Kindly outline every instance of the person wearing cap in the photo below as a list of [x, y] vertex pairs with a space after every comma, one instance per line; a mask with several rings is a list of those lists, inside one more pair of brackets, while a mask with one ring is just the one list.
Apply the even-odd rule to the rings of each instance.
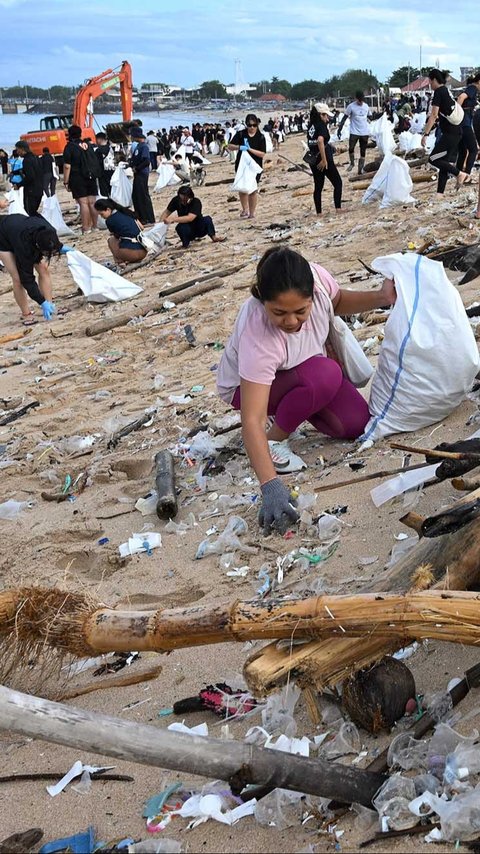
[[326, 176], [333, 186], [333, 199], [336, 212], [341, 211], [342, 195], [342, 180], [333, 159], [333, 148], [330, 143], [330, 134], [328, 128], [329, 119], [333, 117], [333, 112], [326, 103], [319, 102], [313, 105], [310, 115], [307, 130], [307, 139], [309, 151], [309, 162], [314, 181], [314, 187], [313, 198], [317, 215], [322, 215], [322, 193]]
[[355, 159], [354, 152], [357, 142], [359, 142], [360, 151], [360, 155], [358, 163], [358, 175], [363, 172], [369, 133], [369, 129], [368, 116], [371, 115], [371, 110], [364, 100], [364, 93], [358, 90], [355, 94], [355, 100], [349, 104], [346, 108], [338, 129], [338, 137], [340, 140], [342, 129], [348, 117], [350, 121], [349, 150], [350, 165], [346, 171], [352, 171], [355, 164]]
[[149, 148], [146, 142], [145, 134], [141, 127], [135, 126], [131, 126], [130, 131], [131, 142], [136, 144], [130, 156], [129, 164], [134, 172], [132, 195], [132, 202], [136, 216], [143, 226], [155, 223], [155, 217], [152, 203], [148, 187], [148, 179], [150, 168], [150, 155]]

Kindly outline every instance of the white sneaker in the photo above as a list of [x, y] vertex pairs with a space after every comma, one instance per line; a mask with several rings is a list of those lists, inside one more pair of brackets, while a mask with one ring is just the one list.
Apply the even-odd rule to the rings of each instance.
[[270, 440], [268, 443], [270, 453], [275, 469], [278, 473], [289, 473], [299, 471], [307, 467], [306, 463], [290, 449], [287, 439], [283, 442]]

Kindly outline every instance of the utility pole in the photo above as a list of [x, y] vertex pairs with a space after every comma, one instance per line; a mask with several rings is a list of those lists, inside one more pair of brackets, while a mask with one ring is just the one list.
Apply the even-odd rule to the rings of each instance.
[[421, 77], [422, 75], [422, 46], [420, 43], [419, 54], [419, 73]]
[[408, 68], [407, 85], [411, 84], [410, 83], [410, 70], [411, 72], [410, 60], [408, 63]]

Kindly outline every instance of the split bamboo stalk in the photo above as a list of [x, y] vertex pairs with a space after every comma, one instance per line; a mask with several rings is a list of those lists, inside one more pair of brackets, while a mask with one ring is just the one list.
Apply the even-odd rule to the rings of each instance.
[[392, 449], [402, 450], [406, 452], [419, 454], [432, 457], [436, 457], [440, 459], [465, 460], [480, 460], [480, 453], [470, 452], [450, 452], [445, 450], [435, 449], [430, 449], [407, 445], [401, 443], [393, 442], [389, 444]]
[[[134, 316], [143, 317], [150, 313], [157, 313], [163, 310], [163, 301], [156, 300], [132, 311], [127, 314], [118, 315], [111, 318], [97, 321], [86, 327], [85, 334], [90, 337], [98, 335], [118, 327], [128, 324]], [[198, 283], [178, 294], [174, 300], [175, 304], [179, 304], [189, 300], [191, 298], [205, 293], [211, 290], [221, 287], [224, 284], [222, 278], [218, 278]]]
[[[346, 678], [352, 673], [378, 660], [384, 655], [395, 651], [399, 646], [392, 641], [371, 635], [360, 640], [340, 638], [331, 638], [327, 641], [315, 640], [291, 649], [278, 649], [276, 644], [270, 644], [253, 654], [245, 663], [244, 674], [250, 689], [258, 695], [264, 694], [286, 679], [292, 669], [298, 682], [316, 685], [319, 690]], [[366, 586], [359, 592], [375, 592], [382, 588], [390, 592], [405, 592], [413, 587], [417, 587], [418, 574], [425, 568], [430, 569], [433, 577], [422, 586], [465, 590], [478, 582], [480, 575], [478, 556], [480, 549], [480, 523], [474, 520], [460, 530], [434, 539], [424, 538], [401, 560], [377, 581]]]
[[479, 593], [424, 590], [410, 593], [371, 593], [274, 600], [266, 604], [262, 600], [225, 602], [151, 611], [122, 611], [89, 603], [84, 597], [57, 590], [34, 588], [21, 588], [0, 593], [0, 635], [5, 640], [15, 635], [20, 642], [26, 641], [31, 653], [32, 643], [79, 656], [129, 651], [133, 644], [138, 651], [168, 652], [172, 650], [226, 642], [244, 642], [249, 640], [335, 638], [393, 638], [398, 648], [415, 639], [432, 638], [466, 644], [480, 644]]
[[345, 803], [358, 802], [369, 807], [374, 794], [387, 778], [384, 774], [359, 770], [336, 763], [307, 758], [249, 745], [244, 742], [230, 741], [227, 748], [223, 740], [171, 732], [161, 728], [134, 723], [24, 694], [1, 686], [0, 691], [0, 728], [70, 747], [141, 764], [225, 780], [232, 784], [239, 780], [241, 789], [250, 784], [264, 784], [334, 799]]

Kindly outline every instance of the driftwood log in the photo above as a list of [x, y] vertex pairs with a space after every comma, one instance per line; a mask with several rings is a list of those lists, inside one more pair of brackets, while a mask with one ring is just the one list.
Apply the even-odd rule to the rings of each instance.
[[[412, 173], [410, 176], [413, 183], [418, 183], [431, 182], [433, 173], [429, 172], [423, 172], [419, 173]], [[370, 178], [372, 178], [375, 173], [370, 175], [368, 180], [360, 181], [358, 183], [354, 183], [352, 189], [357, 190], [362, 190], [367, 189], [370, 185]]]
[[[127, 324], [135, 317], [144, 317], [151, 313], [157, 313], [163, 310], [163, 301], [156, 300], [132, 311], [127, 314], [118, 315], [108, 319], [97, 321], [87, 327], [84, 333], [90, 337], [95, 336]], [[176, 305], [187, 301], [193, 297], [203, 294], [211, 290], [221, 287], [223, 283], [222, 278], [214, 278], [207, 281], [198, 283], [178, 294], [174, 301]]]
[[187, 280], [179, 285], [173, 286], [159, 292], [159, 298], [164, 298], [170, 295], [184, 290], [187, 288], [196, 284], [205, 282], [215, 278], [225, 278], [234, 274], [244, 268], [247, 264], [243, 263], [221, 270], [217, 270], [203, 276]]
[[244, 742], [229, 741], [227, 750], [223, 740], [171, 732], [161, 728], [138, 724], [31, 696], [0, 686], [0, 728], [82, 750], [184, 773], [210, 777], [230, 782], [240, 778], [244, 787], [250, 784], [263, 784], [335, 799], [346, 803], [357, 802], [369, 807], [375, 793], [387, 778], [382, 774], [362, 771], [336, 763], [310, 759], [249, 745]]
[[155, 466], [156, 470], [155, 477], [156, 489], [158, 496], [156, 508], [157, 516], [163, 519], [168, 519], [177, 515], [178, 511], [178, 507], [175, 484], [175, 473], [174, 460], [172, 455], [169, 450], [164, 450], [157, 453], [155, 457]]
[[[372, 634], [359, 640], [344, 638], [330, 638], [324, 641], [314, 640], [302, 646], [294, 646], [290, 649], [277, 648], [276, 644], [270, 644], [252, 655], [245, 664], [244, 674], [251, 690], [260, 696], [286, 679], [291, 670], [299, 682], [316, 685], [319, 689], [342, 680], [361, 668], [369, 665], [398, 648], [398, 644]], [[384, 590], [391, 592], [404, 593], [416, 585], [418, 573], [427, 567], [432, 576], [426, 586], [440, 589], [447, 587], [452, 590], [467, 590], [476, 584], [480, 576], [478, 556], [480, 552], [480, 520], [473, 520], [460, 530], [434, 539], [423, 539], [402, 559], [377, 581], [362, 588], [361, 593], [369, 593]]]

